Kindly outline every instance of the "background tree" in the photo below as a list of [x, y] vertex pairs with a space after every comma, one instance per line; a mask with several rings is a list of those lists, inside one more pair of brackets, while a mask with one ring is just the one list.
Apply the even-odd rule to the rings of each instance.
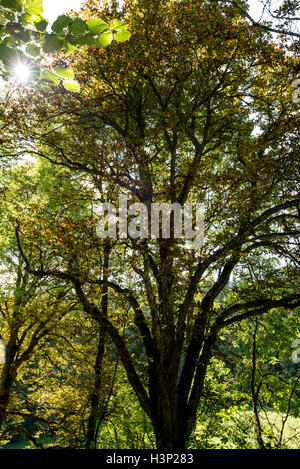
[[[18, 248], [18, 237], [19, 223], [32, 213], [52, 213], [57, 217], [69, 208], [70, 216], [75, 216], [75, 209], [69, 206], [70, 200], [66, 203], [66, 196], [71, 187], [65, 184], [65, 194], [62, 189], [59, 196], [65, 202], [64, 206], [59, 206], [59, 198], [52, 199], [57, 184], [62, 182], [62, 170], [55, 176], [45, 163], [32, 165], [25, 162], [2, 173], [2, 183], [5, 188], [2, 192], [1, 211], [1, 260], [2, 264], [1, 279], [1, 333], [7, 344], [7, 354], [6, 361], [1, 370], [1, 428], [5, 438], [23, 432], [38, 447], [43, 446], [37, 438], [38, 433], [59, 443], [68, 441], [71, 447], [93, 447], [98, 427], [107, 417], [109, 401], [115, 380], [108, 377], [107, 368], [115, 375], [115, 363], [107, 360], [106, 353], [107, 342], [103, 328], [91, 320], [87, 321], [84, 314], [78, 309], [77, 300], [69, 286], [33, 276], [24, 270], [24, 262]], [[104, 250], [103, 274], [107, 276], [109, 250], [109, 245]], [[107, 307], [107, 294], [104, 288], [99, 298], [103, 313]], [[24, 419], [36, 425], [32, 429], [24, 427]], [[86, 194], [81, 196], [81, 201], [88, 198]], [[66, 243], [68, 239], [62, 238], [62, 243]], [[68, 402], [73, 392], [72, 401]], [[44, 227], [45, 235], [49, 234]], [[85, 208], [81, 204], [81, 212]], [[55, 242], [52, 235], [53, 247]]]
[[260, 0], [256, 2], [257, 11], [255, 20], [250, 12], [250, 5], [249, 1], [242, 1], [228, 0], [232, 5], [239, 10], [248, 21], [250, 27], [259, 28], [280, 35], [281, 40], [290, 39], [295, 40], [295, 47], [299, 40], [300, 34], [298, 24], [299, 18], [297, 15], [299, 8], [299, 0], [284, 0], [281, 2], [276, 2], [273, 0]]

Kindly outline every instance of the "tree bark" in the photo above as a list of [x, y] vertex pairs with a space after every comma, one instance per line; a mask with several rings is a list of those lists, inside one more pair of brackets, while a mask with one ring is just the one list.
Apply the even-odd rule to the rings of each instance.
[[6, 415], [9, 402], [10, 398], [10, 393], [17, 375], [17, 368], [14, 364], [14, 360], [17, 349], [16, 348], [16, 341], [14, 337], [11, 337], [7, 345], [6, 354], [6, 363], [4, 364], [2, 372], [0, 378], [0, 430], [4, 426], [6, 419]]

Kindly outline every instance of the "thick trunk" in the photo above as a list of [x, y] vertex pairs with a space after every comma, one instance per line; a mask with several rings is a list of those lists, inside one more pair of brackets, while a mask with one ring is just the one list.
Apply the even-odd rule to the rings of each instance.
[[9, 401], [10, 393], [10, 389], [4, 389], [0, 391], [0, 429], [2, 429], [6, 419], [6, 414]]
[[164, 422], [162, 418], [158, 418], [156, 422], [153, 425], [156, 441], [156, 445], [157, 449], [162, 450], [182, 450], [186, 449], [189, 435], [187, 433], [187, 422], [177, 418], [172, 427], [169, 426], [168, 423]]
[[189, 438], [196, 424], [197, 418], [197, 410], [202, 393], [207, 369], [212, 353], [216, 338], [216, 334], [210, 334], [203, 343], [201, 354], [195, 366], [195, 361], [191, 360], [186, 363], [186, 368], [191, 367], [190, 373], [192, 378], [190, 385], [185, 387], [181, 386], [181, 378], [178, 383], [178, 373], [168, 373], [165, 375], [160, 373], [161, 368], [158, 364], [153, 374], [154, 380], [152, 378], [150, 382], [155, 381], [150, 389], [153, 390], [150, 394], [153, 412], [152, 417], [152, 421], [158, 449], [172, 449], [181, 450], [186, 449]]
[[3, 367], [0, 378], [0, 429], [2, 429], [6, 419], [6, 415], [10, 397], [11, 390], [14, 384], [15, 380], [17, 376], [17, 367], [15, 363], [15, 358], [17, 351], [16, 342], [17, 334], [13, 333], [7, 345], [6, 354], [6, 362]]
[[169, 375], [170, 382], [162, 381], [161, 376], [156, 380], [155, 393], [151, 396], [152, 410], [152, 423], [155, 436], [157, 449], [165, 450], [178, 449], [185, 449], [186, 447], [188, 436], [188, 414], [178, 407], [178, 383], [171, 380]]
[[16, 373], [9, 363], [6, 363], [3, 369], [1, 374], [0, 389], [0, 428], [1, 430], [6, 420], [6, 415], [10, 397], [11, 390], [14, 383], [16, 377]]

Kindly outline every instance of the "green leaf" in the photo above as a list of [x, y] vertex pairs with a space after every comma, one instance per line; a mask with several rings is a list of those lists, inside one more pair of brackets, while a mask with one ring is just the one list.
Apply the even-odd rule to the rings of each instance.
[[79, 92], [80, 90], [80, 85], [76, 80], [70, 79], [72, 80], [65, 80], [63, 83], [63, 85], [65, 88], [66, 89], [73, 92]]
[[45, 31], [46, 31], [48, 25], [48, 21], [44, 19], [39, 20], [41, 21], [35, 22], [35, 26], [37, 30], [42, 32]]
[[113, 39], [113, 33], [110, 31], [106, 31], [100, 35], [97, 39], [97, 45], [102, 46], [100, 47], [105, 47], [111, 44], [111, 43]]
[[45, 38], [45, 40], [43, 48], [46, 52], [54, 52], [60, 50], [62, 50], [61, 49], [63, 45], [63, 41], [56, 37], [58, 36], [54, 35], [46, 35]]
[[91, 46], [95, 45], [95, 39], [92, 33], [90, 33], [86, 35], [78, 38], [77, 40], [76, 38], [76, 44], [79, 46], [85, 46], [83, 45]]
[[42, 89], [43, 91], [50, 92], [52, 91], [51, 87], [48, 86], [48, 85], [41, 82], [39, 84], [38, 82], [36, 86], [38, 89]]
[[69, 31], [75, 35], [79, 35], [83, 34], [88, 30], [88, 26], [85, 21], [84, 21], [80, 18], [76, 18], [73, 22], [69, 27]]
[[66, 68], [60, 65], [59, 65], [54, 69], [56, 74], [65, 79], [73, 79], [74, 77], [74, 72], [72, 68], [73, 67], [70, 67]]
[[42, 5], [43, 1], [41, 0], [27, 0], [25, 7], [25, 10], [28, 14], [33, 15], [41, 15], [43, 12], [43, 7]]
[[2, 0], [1, 2], [1, 6], [14, 10], [21, 11], [22, 9], [23, 0]]
[[30, 16], [28, 13], [25, 13], [20, 16], [20, 20], [22, 24], [23, 25], [27, 25], [28, 23], [32, 25], [34, 24], [34, 20], [31, 14]]
[[124, 21], [114, 20], [110, 26], [110, 29], [113, 30], [119, 31], [122, 30], [127, 30], [129, 26], [128, 23], [122, 22]]
[[114, 38], [119, 42], [123, 42], [127, 41], [131, 37], [131, 33], [130, 31], [122, 30], [118, 32], [114, 35]]
[[78, 49], [77, 48], [74, 44], [73, 44], [67, 40], [65, 40], [63, 46], [65, 49], [71, 52]]
[[29, 30], [24, 30], [14, 34], [16, 35], [12, 36], [19, 41], [26, 42], [26, 43], [30, 42], [31, 38], [31, 34]]
[[89, 29], [92, 34], [97, 34], [101, 33], [105, 31], [109, 28], [108, 24], [106, 23], [102, 20], [97, 18], [92, 18], [87, 24]]
[[72, 18], [69, 17], [65, 15], [60, 15], [54, 22], [52, 25], [52, 31], [57, 32], [61, 32], [73, 22]]
[[33, 44], [29, 44], [26, 48], [26, 52], [30, 55], [34, 57], [36, 57], [38, 56], [40, 52], [40, 48], [37, 46]]
[[59, 80], [58, 76], [49, 70], [44, 70], [41, 75], [41, 79], [48, 81], [52, 83], [56, 86], [59, 84]]
[[4, 61], [8, 60], [11, 55], [12, 52], [13, 54], [13, 49], [10, 48], [3, 44], [0, 44], [0, 60]]
[[9, 21], [14, 21], [15, 19], [15, 13], [13, 11], [5, 10], [2, 13], [2, 11], [0, 12], [4, 15], [2, 16]]

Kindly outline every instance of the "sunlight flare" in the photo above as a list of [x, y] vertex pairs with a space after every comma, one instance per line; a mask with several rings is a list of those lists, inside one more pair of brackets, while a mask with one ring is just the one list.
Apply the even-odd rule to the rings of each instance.
[[26, 63], [19, 61], [14, 67], [14, 75], [17, 80], [23, 83], [27, 83], [30, 78], [31, 74], [30, 66]]

